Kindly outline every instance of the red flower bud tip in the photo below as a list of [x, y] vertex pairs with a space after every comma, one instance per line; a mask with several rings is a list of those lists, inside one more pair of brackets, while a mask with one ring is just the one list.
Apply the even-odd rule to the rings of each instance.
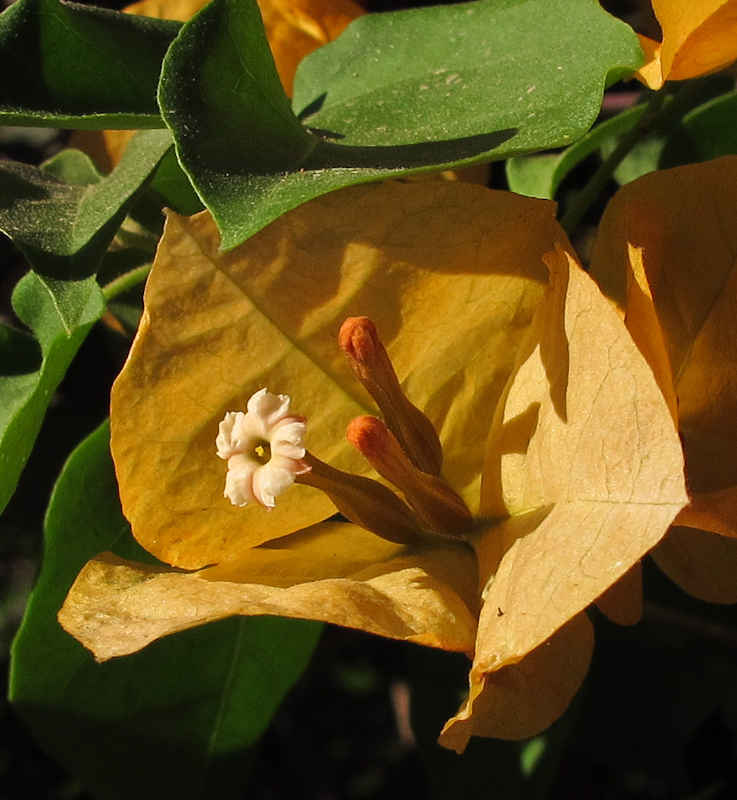
[[339, 333], [339, 343], [354, 373], [377, 404], [388, 428], [398, 441], [414, 465], [419, 469], [430, 474], [440, 475], [442, 463], [442, 448], [437, 434], [430, 419], [408, 400], [404, 393], [389, 356], [380, 338], [375, 325], [369, 318], [363, 316], [346, 318]]
[[389, 444], [390, 434], [385, 424], [375, 417], [369, 416], [361, 416], [354, 419], [349, 423], [346, 434], [349, 441], [370, 463], [383, 458]]
[[374, 361], [384, 348], [374, 324], [367, 316], [348, 317], [341, 327], [338, 337], [339, 346], [348, 357], [364, 364]]

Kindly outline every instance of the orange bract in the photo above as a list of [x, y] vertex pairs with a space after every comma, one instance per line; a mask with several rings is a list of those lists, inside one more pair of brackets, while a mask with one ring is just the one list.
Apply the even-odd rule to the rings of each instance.
[[727, 157], [710, 162], [653, 173], [623, 187], [610, 204], [604, 217], [592, 259], [592, 273], [623, 310], [627, 326], [652, 367], [681, 432], [686, 459], [686, 469], [691, 503], [679, 516], [678, 523], [699, 530], [699, 534], [682, 528], [666, 539], [656, 555], [664, 569], [688, 591], [706, 599], [737, 602], [737, 579], [731, 566], [737, 553], [737, 370], [737, 271], [733, 257], [737, 249], [737, 206], [734, 201], [734, 185], [737, 180], [737, 158]]
[[660, 89], [666, 80], [683, 80], [713, 73], [727, 66], [737, 59], [737, 2], [733, 0], [652, 0], [653, 9], [662, 29], [662, 42], [658, 43], [643, 36], [639, 36], [648, 62], [635, 75], [651, 89]]
[[[443, 744], [461, 751], [472, 734], [520, 739], [542, 730], [564, 710], [586, 673], [593, 639], [584, 610], [606, 593], [603, 609], [631, 622], [631, 575], [641, 557], [658, 543], [685, 501], [682, 452], [668, 405], [618, 313], [576, 262], [550, 203], [464, 184], [435, 183], [360, 186], [320, 198], [292, 211], [231, 253], [219, 253], [216, 228], [206, 213], [188, 220], [171, 215], [146, 291], [145, 312], [131, 355], [113, 390], [112, 444], [124, 508], [139, 542], [175, 569], [145, 567], [102, 555], [85, 566], [60, 613], [61, 623], [101, 659], [129, 653], [166, 634], [235, 614], [272, 614], [320, 620], [436, 647], [467, 652], [472, 659], [469, 700], [443, 732]], [[233, 506], [223, 495], [226, 467], [215, 453], [215, 437], [224, 412], [242, 409], [255, 390], [290, 393], [294, 413], [308, 417], [305, 445], [318, 459], [357, 474], [371, 470], [343, 437], [351, 419], [377, 410], [345, 361], [337, 340], [342, 321], [351, 315], [372, 318], [407, 396], [432, 422], [444, 447], [443, 476], [476, 514], [472, 524], [461, 514], [457, 536], [423, 536], [399, 545], [352, 524], [325, 521], [335, 510], [325, 494], [299, 485], [283, 493], [273, 510]], [[611, 588], [626, 576], [626, 593]]]

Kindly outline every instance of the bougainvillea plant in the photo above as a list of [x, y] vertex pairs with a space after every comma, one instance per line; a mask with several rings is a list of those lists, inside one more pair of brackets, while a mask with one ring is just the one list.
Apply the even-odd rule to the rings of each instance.
[[[638, 30], [592, 0], [487, 0], [380, 12], [345, 0], [143, 1], [120, 12], [52, 0], [18, 0], [0, 15], [0, 65], [25, 79], [0, 86], [0, 118], [5, 125], [71, 130], [70, 144], [40, 166], [0, 161], [0, 227], [27, 260], [0, 341], [0, 505], [12, 498], [56, 392], [88, 334], [106, 324], [126, 354], [110, 397], [110, 419], [70, 453], [46, 509], [44, 561], [13, 648], [9, 694], [16, 710], [41, 745], [99, 798], [244, 797], [255, 746], [312, 657], [324, 622], [463, 658], [467, 680], [436, 688], [452, 699], [427, 748], [456, 750], [459, 768], [488, 740], [488, 781], [506, 769], [500, 797], [544, 797], [549, 783], [538, 776], [556, 760], [596, 680], [594, 631], [638, 624], [643, 614], [643, 570], [654, 569], [690, 596], [721, 605], [737, 602], [737, 95], [730, 66], [737, 58], [737, 2], [654, 0]], [[460, 778], [452, 783], [459, 798], [478, 794]]]

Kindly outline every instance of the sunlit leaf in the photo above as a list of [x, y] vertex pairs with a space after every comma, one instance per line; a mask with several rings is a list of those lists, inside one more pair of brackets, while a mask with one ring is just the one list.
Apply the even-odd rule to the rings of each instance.
[[108, 430], [105, 424], [80, 446], [70, 458], [55, 489], [47, 517], [44, 566], [13, 650], [11, 694], [15, 709], [45, 749], [80, 779], [97, 800], [151, 800], [167, 796], [193, 800], [241, 798], [251, 761], [247, 748], [258, 740], [286, 692], [301, 673], [315, 645], [320, 628], [314, 624], [272, 619], [232, 620], [162, 642], [130, 658], [102, 665], [60, 629], [55, 616], [70, 583], [85, 560], [102, 548], [113, 548], [119, 553], [140, 558], [148, 555], [134, 546], [119, 507], [116, 484], [108, 449]]
[[[160, 93], [162, 112], [175, 137], [180, 161], [222, 232], [222, 248], [231, 249], [278, 216], [306, 200], [344, 186], [410, 173], [441, 169], [567, 144], [583, 134], [597, 116], [605, 84], [639, 65], [642, 55], [632, 31], [586, 0], [569, 0], [553, 5], [542, 1], [498, 3], [491, 0], [360, 17], [340, 38], [304, 59], [295, 82], [294, 116], [279, 81], [255, 5], [229, 0], [214, 0], [181, 32], [165, 60]], [[417, 47], [419, 37], [433, 46]]]
[[[641, 56], [633, 38], [618, 22], [591, 3], [568, 0], [553, 5], [539, 0], [484, 1], [368, 16], [356, 21], [340, 39], [315, 53], [300, 66], [295, 87], [294, 108], [308, 125], [331, 133], [341, 144], [355, 146], [390, 146], [473, 137], [508, 130], [514, 137], [504, 144], [505, 154], [566, 144], [586, 131], [599, 111], [604, 85], [624, 75]], [[419, 35], [433, 47], [417, 48]]]

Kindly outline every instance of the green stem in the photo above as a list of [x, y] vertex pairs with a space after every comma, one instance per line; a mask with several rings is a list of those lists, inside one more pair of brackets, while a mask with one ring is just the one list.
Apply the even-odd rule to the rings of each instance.
[[646, 136], [659, 129], [669, 127], [674, 120], [680, 119], [693, 106], [693, 94], [698, 91], [697, 82], [689, 82], [666, 104], [667, 94], [663, 90], [653, 93], [645, 110], [635, 125], [623, 135], [616, 147], [601, 164], [589, 181], [575, 198], [559, 222], [569, 236], [576, 228], [587, 211], [599, 196], [619, 165], [638, 143]]
[[151, 264], [145, 264], [119, 276], [102, 288], [102, 293], [107, 303], [122, 293], [132, 288], [145, 281], [151, 269]]

